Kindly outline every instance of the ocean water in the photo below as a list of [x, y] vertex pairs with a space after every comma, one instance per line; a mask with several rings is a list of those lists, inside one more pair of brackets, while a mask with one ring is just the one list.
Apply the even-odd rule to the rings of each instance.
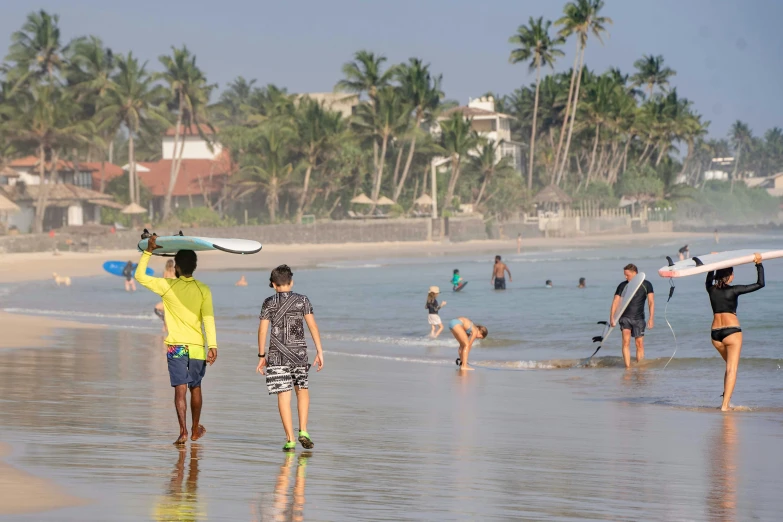
[[[634, 262], [654, 286], [656, 298], [655, 327], [645, 335], [646, 360], [640, 368], [657, 376], [643, 394], [628, 399], [687, 407], [713, 406], [722, 392], [722, 361], [710, 342], [709, 333], [712, 317], [702, 275], [674, 280], [675, 292], [667, 306], [670, 281], [656, 275], [668, 255], [675, 257], [680, 244], [668, 242], [641, 248], [573, 249], [502, 253], [514, 277], [505, 292], [496, 292], [489, 286], [493, 255], [485, 255], [331, 263], [315, 268], [297, 270], [295, 258], [290, 261], [295, 271], [295, 290], [308, 295], [314, 304], [326, 351], [345, 356], [407, 361], [413, 364], [453, 364], [457, 347], [447, 328], [437, 340], [430, 339], [424, 303], [429, 285], [441, 286], [441, 300], [448, 303], [440, 313], [444, 321], [463, 315], [489, 328], [489, 339], [477, 342], [470, 359], [479, 368], [511, 370], [570, 370], [581, 375], [590, 388], [602, 388], [604, 369], [622, 368], [619, 330], [615, 330], [588, 367], [583, 364], [597, 346], [590, 340], [603, 329], [597, 322], [606, 319], [616, 285], [623, 280], [622, 267]], [[49, 281], [5, 286], [0, 305], [7, 312], [47, 315], [146, 333], [159, 333], [162, 324], [152, 311], [157, 297], [143, 288], [134, 294], [125, 293], [122, 278], [105, 276], [77, 280], [71, 288], [54, 288]], [[783, 349], [780, 341], [783, 329], [778, 310], [783, 293], [783, 261], [766, 262], [766, 289], [740, 297], [739, 316], [745, 339], [734, 403], [751, 408], [783, 408]], [[261, 302], [271, 294], [267, 272], [198, 272], [197, 277], [212, 287], [220, 346], [254, 353]], [[744, 238], [723, 238], [720, 249], [779, 248], [783, 237], [751, 236]], [[455, 267], [470, 284], [460, 293], [452, 293], [449, 281]], [[736, 283], [755, 281], [755, 270], [749, 265], [736, 268]], [[711, 240], [690, 243], [694, 255], [716, 249]], [[242, 273], [246, 275], [251, 286], [240, 288], [233, 286]], [[587, 277], [586, 289], [576, 288], [579, 277]], [[554, 288], [544, 288], [546, 279], [554, 280]]]
[[[7, 312], [44, 315], [106, 325], [108, 329], [58, 331], [40, 348], [10, 351], [0, 367], [0, 439], [14, 448], [11, 464], [52, 479], [72, 493], [93, 500], [88, 506], [17, 517], [21, 520], [696, 520], [777, 520], [782, 509], [783, 381], [778, 305], [783, 289], [783, 261], [766, 262], [767, 288], [740, 298], [739, 316], [746, 338], [733, 402], [741, 410], [726, 415], [716, 411], [722, 391], [723, 362], [709, 342], [711, 312], [701, 276], [676, 280], [674, 296], [666, 308], [669, 284], [656, 272], [681, 245], [672, 243], [635, 248], [501, 252], [514, 275], [505, 293], [490, 289], [492, 255], [375, 260], [298, 269], [294, 258], [295, 290], [310, 296], [324, 339], [326, 366], [322, 372], [311, 371], [311, 429], [317, 448], [288, 457], [279, 451], [284, 441], [274, 398], [267, 397], [262, 378], [255, 374], [257, 316], [268, 289], [266, 272], [234, 271], [196, 273], [213, 291], [221, 352], [204, 383], [206, 438], [180, 451], [171, 445], [177, 430], [162, 348], [161, 324], [152, 311], [157, 298], [142, 288], [136, 294], [125, 294], [121, 277], [76, 278], [72, 287], [59, 289], [44, 281], [0, 287], [0, 306]], [[619, 335], [615, 332], [589, 366], [583, 362], [596, 348], [590, 338], [600, 333], [624, 264], [635, 262], [656, 288], [656, 326], [646, 335], [646, 362], [627, 372], [622, 366]], [[446, 329], [438, 340], [427, 339], [426, 291], [433, 284], [441, 286], [444, 322], [461, 314], [489, 327], [490, 337], [476, 344], [470, 356], [477, 372], [455, 372], [456, 343]], [[780, 237], [722, 238], [720, 249], [780, 247]], [[454, 267], [470, 282], [462, 292], [453, 294], [448, 283]], [[737, 269], [736, 282], [749, 281], [756, 275], [749, 266]], [[690, 243], [693, 254], [717, 249], [709, 241]], [[243, 272], [251, 286], [232, 286]], [[578, 277], [587, 277], [587, 289], [576, 289]]]

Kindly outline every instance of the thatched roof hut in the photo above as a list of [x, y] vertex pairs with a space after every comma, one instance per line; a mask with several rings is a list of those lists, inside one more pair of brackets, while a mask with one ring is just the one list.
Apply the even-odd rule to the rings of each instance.
[[540, 205], [549, 206], [567, 206], [571, 204], [572, 198], [556, 185], [549, 185], [539, 192], [534, 198], [534, 202]]

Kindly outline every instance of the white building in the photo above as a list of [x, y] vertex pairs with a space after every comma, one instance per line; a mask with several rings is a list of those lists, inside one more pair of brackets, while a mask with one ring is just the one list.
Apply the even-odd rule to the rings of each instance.
[[[197, 125], [192, 125], [188, 127], [181, 127], [180, 143], [177, 148], [176, 154], [179, 158], [180, 151], [180, 147], [185, 147], [181, 150], [183, 159], [197, 159], [216, 160], [221, 156], [223, 149], [221, 145], [212, 139], [214, 133], [207, 125], [200, 125], [201, 134]], [[175, 151], [174, 151], [176, 128], [172, 127], [165, 134], [162, 139], [162, 160], [170, 160], [175, 158]], [[208, 139], [202, 138], [202, 134]]]
[[[509, 115], [501, 113], [495, 111], [495, 101], [493, 97], [489, 96], [475, 99], [469, 99], [468, 105], [454, 108], [447, 111], [440, 117], [439, 122], [449, 119], [454, 113], [458, 112], [471, 121], [471, 128], [484, 138], [496, 142], [501, 142], [498, 161], [503, 157], [511, 157], [511, 164], [518, 172], [522, 173], [522, 144], [512, 141], [510, 121], [513, 117]], [[440, 126], [432, 128], [432, 133], [437, 136], [440, 132]]]

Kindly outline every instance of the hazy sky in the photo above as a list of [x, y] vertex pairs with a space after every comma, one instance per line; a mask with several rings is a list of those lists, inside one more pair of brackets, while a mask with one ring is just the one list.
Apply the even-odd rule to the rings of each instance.
[[[447, 97], [463, 103], [488, 91], [506, 93], [533, 80], [525, 65], [510, 66], [508, 37], [531, 16], [558, 19], [565, 1], [549, 0], [398, 0], [394, 2], [373, 0], [219, 0], [135, 0], [131, 2], [98, 0], [42, 0], [36, 5], [59, 14], [65, 39], [84, 34], [95, 34], [117, 53], [131, 51], [157, 67], [157, 57], [176, 45], [187, 44], [210, 80], [223, 86], [238, 75], [287, 87], [290, 92], [331, 91], [341, 76], [341, 66], [362, 48], [386, 55], [393, 63], [417, 56], [432, 64], [432, 71], [443, 74]], [[615, 21], [603, 46], [592, 38], [587, 45], [586, 64], [600, 73], [612, 65], [631, 73], [633, 62], [644, 54], [662, 54], [667, 64], [678, 72], [672, 82], [711, 123], [710, 134], [722, 138], [736, 118], [748, 122], [756, 135], [783, 123], [783, 105], [781, 101], [783, 34], [778, 27], [783, 19], [783, 2], [776, 0], [607, 0], [604, 14]], [[6, 48], [12, 32], [21, 26], [27, 13], [37, 8], [33, 2], [5, 1], [0, 18], [0, 39]], [[556, 66], [564, 70], [572, 65], [575, 43], [572, 38], [566, 46], [567, 54]]]

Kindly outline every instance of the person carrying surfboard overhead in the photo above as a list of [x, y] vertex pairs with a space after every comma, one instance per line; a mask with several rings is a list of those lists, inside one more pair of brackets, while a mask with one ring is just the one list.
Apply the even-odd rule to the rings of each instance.
[[[655, 312], [653, 286], [649, 281], [644, 280], [618, 321], [622, 334], [622, 356], [626, 368], [630, 368], [630, 340], [632, 336], [635, 340], [637, 363], [644, 359], [644, 342], [645, 326], [651, 330], [654, 325], [654, 310]], [[624, 275], [626, 280], [618, 285], [612, 303], [610, 313], [610, 326], [615, 327], [614, 321], [615, 313], [621, 302], [623, 292], [628, 284], [638, 273], [638, 268], [633, 264], [629, 264], [624, 267]], [[649, 321], [645, 322], [644, 305], [646, 300], [650, 314]]]
[[217, 358], [217, 341], [211, 290], [207, 285], [192, 278], [197, 265], [197, 254], [191, 250], [180, 250], [174, 255], [176, 279], [151, 277], [145, 273], [153, 251], [159, 247], [156, 243], [157, 236], [153, 235], [148, 238], [148, 243], [137, 266], [135, 277], [140, 284], [162, 297], [164, 308], [164, 321], [168, 332], [165, 341], [170, 382], [175, 392], [175, 406], [181, 434], [173, 444], [180, 445], [185, 444], [188, 434], [186, 418], [187, 409], [186, 394], [190, 388], [192, 424], [191, 440], [196, 441], [205, 435], [206, 429], [199, 423], [203, 402], [201, 385], [206, 371], [206, 365], [213, 365]]
[[512, 282], [512, 277], [510, 271], [505, 263], [502, 262], [500, 255], [496, 255], [492, 273], [491, 284], [494, 284], [494, 290], [506, 290], [505, 273], [508, 273], [509, 282]]
[[724, 390], [721, 411], [728, 411], [736, 380], [743, 339], [742, 331], [737, 316], [738, 299], [740, 295], [757, 291], [766, 285], [761, 253], [755, 253], [754, 257], [757, 273], [757, 282], [753, 284], [730, 286], [734, 278], [733, 268], [728, 268], [707, 272], [705, 284], [714, 316], [711, 328], [711, 337], [712, 343], [726, 363], [726, 368], [724, 376]]

